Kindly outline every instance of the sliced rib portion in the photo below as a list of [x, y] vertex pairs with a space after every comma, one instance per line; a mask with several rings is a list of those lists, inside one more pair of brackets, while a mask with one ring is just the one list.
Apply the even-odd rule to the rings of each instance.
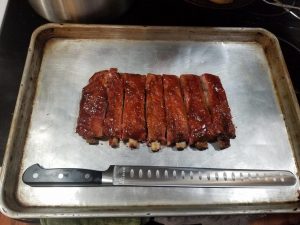
[[138, 142], [144, 142], [146, 139], [146, 132], [145, 109], [145, 85], [146, 77], [136, 74], [128, 74], [123, 74], [124, 82], [124, 89], [125, 93], [124, 97], [123, 120], [122, 118], [123, 123], [122, 127], [123, 127], [122, 139], [128, 142], [129, 147], [134, 148], [138, 148]]
[[148, 74], [146, 80], [146, 115], [148, 134], [148, 143], [151, 147], [151, 151], [157, 151], [160, 149], [161, 145], [166, 143], [166, 121], [164, 101], [163, 88], [163, 83], [161, 75]]
[[94, 74], [90, 79], [88, 85], [83, 88], [82, 93], [82, 97], [80, 103], [79, 116], [77, 122], [76, 132], [84, 138], [88, 143], [93, 144], [98, 144], [98, 139], [103, 137], [103, 123], [107, 107], [107, 95], [105, 87], [105, 83], [108, 71], [106, 69], [105, 71], [101, 71]]
[[113, 68], [109, 70], [107, 77], [106, 86], [108, 101], [108, 106], [104, 122], [104, 133], [105, 137], [109, 138], [109, 144], [113, 147], [118, 147], [120, 138], [122, 137], [122, 121], [123, 103], [124, 89], [122, 76], [116, 71], [118, 70]]
[[189, 137], [189, 133], [187, 117], [181, 90], [180, 82], [179, 78], [173, 75], [163, 75], [164, 96], [166, 112], [167, 126], [167, 145], [171, 145], [176, 144], [177, 149], [184, 149], [187, 145]]
[[180, 79], [184, 96], [184, 100], [186, 108], [189, 127], [189, 144], [201, 150], [209, 148], [207, 141], [214, 139], [214, 132], [211, 119], [210, 114], [206, 105], [204, 93], [202, 89], [200, 77], [196, 75], [187, 74], [185, 75], [181, 75]]
[[235, 138], [235, 128], [233, 124], [232, 119], [231, 113], [226, 96], [225, 91], [218, 76], [213, 75], [209, 74], [202, 74], [201, 78], [203, 89], [205, 90], [208, 107], [210, 112], [216, 135], [219, 146], [221, 150], [230, 146], [230, 138]]

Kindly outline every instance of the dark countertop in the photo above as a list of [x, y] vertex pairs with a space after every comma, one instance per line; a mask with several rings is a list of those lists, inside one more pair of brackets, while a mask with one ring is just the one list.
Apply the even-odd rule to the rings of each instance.
[[[299, 98], [300, 83], [297, 74], [300, 70], [299, 56], [300, 52], [300, 20], [296, 20], [288, 14], [284, 14], [279, 16], [264, 16], [257, 13], [261, 8], [260, 3], [256, 0], [253, 4], [238, 10], [214, 10], [199, 8], [189, 4], [181, 0], [144, 0], [142, 1], [136, 1], [133, 6], [126, 14], [119, 18], [112, 21], [106, 21], [105, 23], [112, 24], [145, 25], [195, 26], [246, 27], [263, 27], [274, 33], [279, 39], [288, 68], [295, 88]], [[16, 99], [24, 65], [31, 34], [40, 25], [47, 23], [47, 21], [38, 16], [30, 7], [27, 1], [21, 0], [11, 0], [9, 4], [0, 37], [0, 128], [0, 160], [2, 161]], [[103, 21], [95, 21], [95, 23], [104, 23]], [[279, 11], [276, 9], [271, 9], [275, 12]]]

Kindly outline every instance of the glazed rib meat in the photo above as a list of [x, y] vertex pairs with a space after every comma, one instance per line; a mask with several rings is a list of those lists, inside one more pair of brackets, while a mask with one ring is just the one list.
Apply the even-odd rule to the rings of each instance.
[[79, 116], [77, 122], [76, 132], [85, 139], [88, 143], [93, 144], [98, 143], [98, 139], [103, 137], [103, 123], [107, 107], [107, 96], [105, 88], [105, 84], [106, 78], [108, 72], [106, 69], [105, 71], [101, 71], [94, 74], [90, 79], [88, 85], [83, 88], [82, 93], [82, 97], [80, 103]]
[[176, 144], [177, 149], [184, 149], [188, 142], [189, 137], [189, 133], [187, 117], [181, 90], [180, 82], [179, 78], [173, 75], [163, 75], [164, 96], [166, 112], [167, 126], [167, 145], [171, 145]]
[[124, 96], [123, 121], [123, 125], [122, 123], [123, 131], [122, 138], [124, 141], [128, 141], [128, 146], [132, 148], [138, 148], [138, 142], [145, 142], [147, 134], [146, 132], [145, 109], [145, 85], [146, 77], [141, 75], [133, 74], [127, 74], [127, 73], [123, 75], [124, 81]]
[[163, 83], [161, 75], [148, 74], [146, 78], [146, 115], [148, 134], [148, 143], [151, 147], [151, 151], [159, 151], [161, 144], [166, 144], [166, 121], [164, 101], [163, 88]]
[[220, 80], [218, 76], [213, 75], [209, 74], [203, 74], [201, 77], [202, 86], [206, 93], [206, 98], [209, 109], [216, 134], [217, 139], [220, 149], [226, 148], [230, 146], [230, 139], [235, 137], [235, 128], [232, 121], [232, 118], [226, 95]]
[[200, 77], [196, 75], [187, 74], [185, 75], [181, 75], [180, 79], [184, 97], [184, 100], [186, 108], [189, 128], [189, 144], [195, 147], [200, 150], [207, 149], [208, 146], [207, 141], [214, 139], [214, 132], [212, 124], [211, 119], [205, 100], [204, 93], [202, 89]]
[[232, 120], [231, 111], [228, 104], [227, 98], [219, 77], [211, 74], [204, 74], [200, 76], [189, 74], [184, 74], [179, 78], [174, 75], [163, 75], [163, 76], [152, 74], [145, 76], [137, 74], [119, 73], [116, 68], [112, 68], [95, 73], [89, 80], [89, 82], [82, 90], [82, 96], [80, 102], [79, 116], [77, 120], [76, 132], [90, 144], [97, 144], [100, 139], [109, 139], [109, 144], [113, 147], [118, 147], [120, 140], [127, 142], [130, 148], [137, 148], [140, 142], [146, 142], [150, 146], [152, 151], [158, 151], [162, 145], [175, 146], [179, 151], [185, 148], [189, 145], [200, 150], [208, 148], [208, 142], [216, 142], [221, 150], [230, 146], [230, 139], [235, 138], [235, 128]]
[[106, 114], [104, 122], [104, 133], [105, 137], [109, 138], [109, 144], [113, 147], [118, 147], [120, 138], [122, 137], [122, 121], [123, 103], [124, 89], [122, 76], [116, 71], [118, 70], [113, 68], [109, 70], [107, 75], [106, 88], [108, 101], [108, 105]]

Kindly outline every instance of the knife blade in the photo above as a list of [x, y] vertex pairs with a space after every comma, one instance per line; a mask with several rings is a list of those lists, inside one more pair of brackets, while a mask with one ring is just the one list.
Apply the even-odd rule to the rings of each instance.
[[292, 172], [283, 170], [255, 170], [233, 169], [196, 168], [188, 167], [171, 167], [149, 166], [134, 166], [118, 165], [110, 166], [106, 171], [102, 171], [74, 168], [57, 168], [45, 169], [38, 164], [34, 164], [26, 169], [22, 177], [23, 182], [28, 185], [36, 187], [57, 187], [80, 186], [86, 187], [93, 186], [150, 186], [173, 187], [255, 187], [292, 186], [296, 184], [296, 177]]

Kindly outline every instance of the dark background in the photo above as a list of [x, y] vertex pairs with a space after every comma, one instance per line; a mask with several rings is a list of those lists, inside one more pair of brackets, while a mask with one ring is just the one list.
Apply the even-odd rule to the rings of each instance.
[[[267, 29], [275, 34], [279, 39], [284, 56], [299, 100], [300, 83], [299, 79], [300, 63], [300, 20], [295, 19], [289, 14], [280, 9], [266, 5], [259, 0], [255, 0], [249, 5], [240, 9], [228, 10], [218, 10], [202, 8], [187, 3], [183, 0], [137, 0], [128, 12], [121, 17], [110, 21], [94, 21], [94, 23], [120, 24], [135, 25], [157, 25], [180, 26], [208, 26], [231, 27], [261, 27]], [[2, 161], [9, 130], [26, 56], [31, 34], [39, 26], [48, 22], [38, 16], [30, 7], [27, 1], [23, 0], [10, 0], [0, 36], [0, 142], [0, 163]]]

